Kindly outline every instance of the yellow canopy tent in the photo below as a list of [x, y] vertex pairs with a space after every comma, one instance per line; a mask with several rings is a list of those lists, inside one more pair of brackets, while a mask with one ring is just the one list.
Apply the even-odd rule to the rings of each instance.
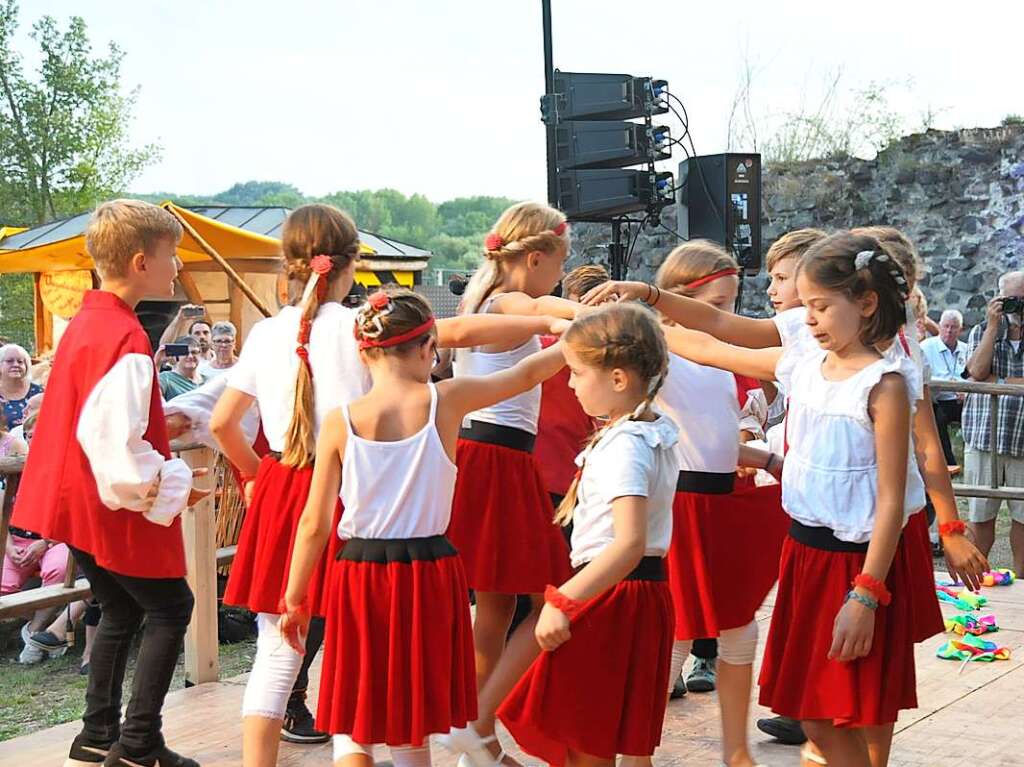
[[[185, 266], [179, 277], [181, 292], [176, 298], [205, 305], [212, 321], [229, 319], [239, 328], [242, 339], [252, 324], [263, 316], [259, 303], [272, 314], [283, 300], [281, 271], [280, 230], [289, 210], [282, 207], [248, 207], [226, 206], [181, 207], [168, 200], [161, 205], [181, 221], [185, 230], [177, 252]], [[3, 228], [0, 234], [0, 273], [32, 273], [36, 275], [36, 348], [41, 354], [56, 342], [52, 314], [67, 321], [77, 310], [82, 292], [92, 287], [92, 261], [85, 251], [84, 232], [89, 213], [25, 230]], [[366, 232], [360, 232], [360, 261], [355, 280], [366, 288], [389, 282], [414, 287], [432, 254], [424, 250]], [[245, 285], [238, 284], [229, 272], [236, 274]], [[206, 244], [219, 258], [211, 257]]]

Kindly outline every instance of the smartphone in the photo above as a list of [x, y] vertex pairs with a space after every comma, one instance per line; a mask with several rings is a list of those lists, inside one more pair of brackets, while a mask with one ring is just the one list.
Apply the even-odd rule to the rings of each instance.
[[205, 317], [205, 308], [202, 306], [188, 306], [183, 309], [182, 316], [188, 318]]
[[188, 344], [176, 344], [172, 343], [164, 345], [164, 352], [167, 357], [174, 358], [180, 358], [188, 355], [190, 348]]

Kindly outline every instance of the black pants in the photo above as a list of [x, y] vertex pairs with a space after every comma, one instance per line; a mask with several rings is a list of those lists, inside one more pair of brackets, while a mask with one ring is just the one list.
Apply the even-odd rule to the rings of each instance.
[[717, 638], [695, 639], [692, 646], [691, 653], [697, 658], [707, 660], [712, 660], [717, 658]]
[[310, 622], [306, 639], [305, 652], [296, 681], [294, 685], [291, 700], [304, 700], [309, 682], [309, 669], [323, 643], [325, 631], [325, 619], [320, 617], [313, 617]]
[[[90, 659], [90, 669], [83, 720], [85, 734], [90, 741], [101, 744], [119, 740], [129, 755], [143, 755], [163, 744], [161, 710], [170, 685], [194, 604], [193, 595], [184, 578], [137, 578], [114, 573], [98, 565], [91, 554], [72, 548], [75, 560], [90, 584], [92, 592], [102, 611]], [[121, 719], [122, 688], [132, 641], [144, 621], [144, 628], [136, 665], [130, 700], [122, 724]]]
[[942, 447], [947, 465], [952, 466], [958, 464], [952, 448], [949, 432], [950, 424], [961, 422], [963, 404], [957, 399], [952, 400], [938, 400], [933, 403], [934, 413]]

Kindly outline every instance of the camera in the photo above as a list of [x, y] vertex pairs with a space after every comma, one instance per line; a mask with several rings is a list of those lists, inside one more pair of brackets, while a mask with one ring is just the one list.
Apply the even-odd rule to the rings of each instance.
[[1004, 297], [1000, 299], [1001, 306], [1004, 314], [1015, 314], [1019, 315], [1024, 314], [1024, 298], [1010, 296], [1012, 297]]
[[182, 316], [186, 318], [194, 318], [203, 317], [205, 314], [205, 308], [202, 306], [185, 306], [182, 311]]
[[190, 348], [188, 344], [181, 344], [172, 343], [164, 345], [164, 352], [167, 357], [172, 358], [179, 358], [187, 356], [189, 353]]

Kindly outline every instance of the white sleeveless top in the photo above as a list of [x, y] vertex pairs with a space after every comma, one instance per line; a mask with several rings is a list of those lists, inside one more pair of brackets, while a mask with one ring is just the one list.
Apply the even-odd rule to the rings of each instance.
[[[515, 428], [536, 435], [541, 401], [541, 386], [539, 385], [484, 409], [470, 413], [466, 418], [466, 422], [473, 420]], [[461, 349], [456, 353], [453, 368], [455, 376], [484, 376], [505, 370], [542, 349], [539, 338], [534, 336], [518, 347], [503, 352], [487, 353], [473, 348]], [[485, 313], [493, 300], [493, 296], [482, 303], [478, 313]]]
[[449, 526], [457, 469], [448, 456], [436, 428], [437, 392], [434, 384], [429, 384], [431, 399], [428, 420], [418, 432], [402, 440], [382, 442], [365, 439], [354, 433], [347, 403], [341, 408], [349, 432], [343, 459], [340, 496], [345, 506], [338, 528], [338, 535], [343, 539], [359, 538], [396, 539], [419, 538], [443, 534]]
[[679, 427], [678, 441], [676, 449], [680, 470], [731, 474], [736, 471], [739, 451], [739, 427], [740, 411], [734, 374], [715, 368], [702, 366], [670, 353], [667, 378], [656, 399], [657, 407], [669, 416]]
[[[246, 339], [238, 362], [226, 374], [227, 386], [257, 398], [264, 433], [271, 450], [282, 452], [294, 409], [295, 388], [300, 360], [296, 353], [301, 313], [300, 307], [286, 306], [278, 314], [255, 324]], [[331, 301], [321, 306], [312, 323], [309, 346], [309, 359], [313, 373], [314, 411], [314, 435], [318, 434], [326, 413], [363, 395], [369, 390], [371, 382], [367, 369], [361, 361], [353, 331], [356, 311]]]
[[[782, 502], [787, 514], [805, 525], [831, 528], [840, 540], [862, 544], [870, 539], [876, 512], [878, 472], [874, 428], [868, 409], [870, 393], [885, 373], [898, 373], [905, 381], [913, 410], [913, 396], [920, 372], [908, 357], [884, 357], [845, 380], [832, 382], [824, 378], [821, 368], [826, 356], [826, 351], [802, 352], [794, 346], [784, 352], [775, 372], [790, 395], [786, 429], [789, 446], [784, 465], [782, 484]], [[912, 437], [908, 435], [907, 481], [904, 499], [904, 521], [925, 505], [925, 489], [913, 450]]]

